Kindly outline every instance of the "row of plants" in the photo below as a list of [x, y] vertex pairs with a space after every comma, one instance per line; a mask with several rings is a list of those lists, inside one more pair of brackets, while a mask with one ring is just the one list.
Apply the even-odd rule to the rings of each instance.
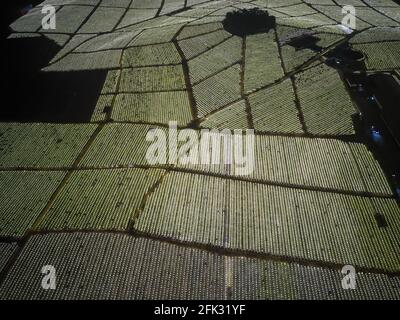
[[15, 167], [36, 167], [40, 168], [47, 167], [70, 167], [89, 139], [96, 128], [96, 125], [90, 124], [61, 124], [27, 123], [0, 123], [0, 146], [1, 150], [0, 159], [0, 167], [6, 168]]
[[65, 172], [56, 172], [48, 171], [42, 172], [36, 171], [32, 172], [22, 171], [9, 171], [0, 173], [0, 185], [2, 192], [2, 200], [0, 204], [0, 237], [23, 237], [36, 220], [65, 175]]
[[149, 190], [161, 176], [163, 170], [149, 169], [132, 169], [86, 170], [75, 171], [68, 180], [50, 208], [47, 214], [41, 222], [38, 228], [42, 230], [74, 230], [78, 229], [85, 230], [126, 230], [130, 222], [134, 217], [135, 213], [140, 207], [143, 198]]
[[280, 133], [303, 133], [302, 127], [299, 118], [297, 109], [295, 103], [295, 98], [292, 84], [290, 79], [265, 89], [259, 91], [249, 96], [249, 100], [253, 119], [254, 127], [257, 131]]
[[[269, 186], [236, 181], [230, 184], [229, 211], [229, 246], [234, 249], [240, 249], [285, 256], [344, 264], [348, 263], [369, 268], [380, 268], [392, 271], [398, 270], [399, 262], [398, 251], [393, 244], [394, 239], [392, 225], [385, 228], [379, 228], [375, 219], [375, 210], [381, 210], [372, 206], [369, 198]], [[393, 214], [399, 214], [398, 207]], [[384, 199], [389, 202], [393, 199]]]

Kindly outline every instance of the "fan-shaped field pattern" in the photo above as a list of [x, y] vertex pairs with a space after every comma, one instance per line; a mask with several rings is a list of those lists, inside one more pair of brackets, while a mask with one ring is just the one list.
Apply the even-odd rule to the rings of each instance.
[[[229, 248], [343, 264], [347, 263], [372, 268], [383, 268], [394, 271], [399, 269], [399, 249], [395, 246], [397, 234], [400, 230], [400, 224], [395, 220], [400, 211], [394, 199], [383, 199], [377, 202], [374, 198], [370, 198], [277, 187], [247, 182], [227, 180], [219, 178], [171, 172], [167, 175], [159, 187], [148, 198], [144, 208], [134, 226], [135, 229], [161, 237], [173, 238], [184, 242], [197, 242], [220, 247], [224, 245], [223, 238], [225, 221], [228, 221], [229, 230], [225, 237]], [[380, 229], [374, 215], [379, 211], [385, 219], [394, 223]], [[175, 201], [171, 202], [170, 198], [181, 199], [179, 206]]]
[[[47, 300], [60, 299], [185, 299], [223, 299], [225, 293], [224, 278], [224, 257], [219, 255], [196, 249], [184, 248], [169, 244], [122, 234], [71, 233], [67, 234], [57, 234], [37, 235], [30, 239], [0, 288], [0, 299], [43, 299]], [[40, 271], [44, 265], [55, 265], [57, 269], [57, 290], [43, 290], [40, 284]], [[39, 273], [37, 277], [31, 275]]]
[[90, 170], [83, 170], [74, 172], [49, 209], [47, 214], [41, 222], [38, 228], [41, 230], [93, 230], [125, 230], [139, 208], [142, 200], [150, 189], [160, 178], [162, 174], [162, 170], [152, 169], [134, 169]]
[[0, 220], [0, 237], [22, 237], [32, 226], [46, 205], [53, 193], [55, 191], [65, 175], [65, 172], [59, 172], [45, 171], [41, 172], [11, 171], [6, 172], [0, 172], [0, 188], [2, 191], [2, 200], [0, 204], [1, 219]]
[[320, 135], [350, 135], [354, 134], [354, 130], [352, 120], [352, 116], [357, 112], [337, 71], [322, 64], [296, 75], [296, 85], [301, 107], [307, 128], [310, 133]]
[[245, 69], [244, 84], [244, 88], [245, 92], [248, 92], [274, 82], [284, 75], [282, 68], [277, 45], [275, 38], [274, 31], [267, 33], [259, 34], [246, 37]]
[[0, 146], [1, 150], [0, 159], [0, 168], [15, 168], [34, 167], [38, 168], [49, 167], [70, 167], [73, 163], [95, 130], [96, 125], [88, 124], [48, 124], [34, 123], [30, 124], [26, 123], [0, 123]]
[[189, 65], [190, 78], [193, 84], [197, 83], [214, 74], [232, 65], [241, 60], [241, 50], [242, 42], [239, 37], [233, 37], [228, 39], [216, 47], [207, 51], [201, 55], [189, 61], [188, 65]]
[[253, 118], [254, 128], [259, 131], [281, 133], [303, 133], [302, 125], [301, 124], [295, 102], [295, 97], [291, 80], [286, 80], [273, 86], [259, 91], [249, 96], [249, 101]]
[[175, 47], [172, 43], [166, 43], [164, 44], [152, 45], [136, 47], [133, 47], [125, 50], [123, 55], [122, 64], [123, 67], [135, 67], [156, 65], [181, 64], [181, 58]]
[[220, 72], [193, 86], [193, 92], [199, 117], [205, 116], [211, 112], [215, 111], [222, 107], [227, 105], [241, 98], [240, 85], [240, 65], [234, 65], [234, 66]]
[[175, 92], [144, 93], [128, 94], [117, 94], [111, 117], [111, 118], [118, 121], [141, 122], [160, 123], [167, 124], [172, 120], [177, 121], [178, 125], [185, 126], [192, 120], [190, 105], [187, 91], [177, 91]]

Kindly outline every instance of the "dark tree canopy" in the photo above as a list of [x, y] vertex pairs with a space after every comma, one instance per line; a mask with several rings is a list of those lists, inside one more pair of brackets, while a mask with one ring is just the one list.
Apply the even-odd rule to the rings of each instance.
[[227, 13], [226, 17], [223, 22], [224, 29], [234, 35], [242, 37], [246, 35], [249, 35], [263, 32], [267, 32], [271, 29], [275, 28], [276, 20], [274, 16], [270, 16], [268, 12], [257, 8], [253, 8], [251, 9], [243, 9]]

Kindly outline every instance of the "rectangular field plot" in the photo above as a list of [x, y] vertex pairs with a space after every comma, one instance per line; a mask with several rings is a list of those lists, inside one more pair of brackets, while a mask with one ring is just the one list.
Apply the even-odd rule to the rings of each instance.
[[241, 61], [241, 39], [238, 37], [232, 37], [216, 47], [207, 51], [201, 55], [189, 61], [189, 66], [190, 76], [192, 83], [198, 82], [237, 62]]
[[396, 41], [392, 42], [382, 42], [359, 44], [354, 44], [353, 48], [362, 52], [366, 55], [366, 63], [367, 69], [372, 70], [388, 70], [395, 69], [400, 67], [400, 41]]
[[205, 24], [197, 26], [188, 26], [184, 27], [176, 39], [181, 40], [188, 38], [195, 37], [202, 34], [210, 33], [217, 30], [223, 29], [223, 25], [220, 23], [208, 23], [210, 24]]
[[119, 121], [139, 121], [155, 123], [161, 123], [168, 124], [169, 121], [177, 121], [178, 125], [186, 125], [192, 120], [191, 109], [187, 91], [178, 91], [176, 92], [142, 93], [134, 94], [120, 94], [116, 96], [116, 100], [112, 112], [112, 119]]
[[238, 249], [269, 253], [281, 256], [288, 256], [344, 264], [349, 264], [372, 268], [380, 268], [392, 271], [399, 271], [400, 261], [399, 248], [395, 245], [400, 223], [398, 219], [395, 223], [384, 228], [379, 227], [375, 217], [376, 212], [380, 212], [386, 221], [392, 221], [400, 214], [400, 210], [394, 199], [381, 199], [382, 203], [372, 205], [370, 198], [343, 195], [302, 190], [297, 190], [235, 181], [229, 184], [230, 190], [228, 195], [229, 203], [229, 247]]
[[22, 172], [0, 172], [0, 189], [2, 193], [2, 200], [0, 203], [0, 237], [22, 237], [32, 226], [46, 205], [53, 193], [61, 182], [65, 174], [64, 172]]
[[[114, 32], [112, 33], [108, 33], [95, 36], [91, 39], [87, 41], [75, 49], [74, 52], [81, 53], [107, 50], [114, 49], [124, 49], [132, 40], [139, 32], [126, 33], [122, 32]], [[83, 35], [80, 36], [83, 37]]]
[[182, 90], [186, 89], [182, 66], [178, 65], [178, 66], [153, 67], [149, 67], [130, 69], [123, 69], [121, 77], [120, 92], [133, 92], [156, 91], [178, 90]]
[[245, 68], [244, 90], [247, 92], [261, 87], [268, 84], [272, 83], [280, 78], [284, 75], [282, 68], [277, 45], [275, 41], [275, 36], [273, 31], [271, 31], [267, 34], [260, 34], [249, 36], [246, 39]]
[[159, 26], [158, 24], [153, 27], [155, 28], [146, 29], [136, 38], [132, 42], [129, 46], [141, 46], [145, 45], [154, 44], [166, 43], [172, 41], [174, 37], [181, 28], [183, 24], [178, 24]]
[[79, 165], [83, 167], [114, 167], [132, 165], [143, 165], [148, 164], [146, 157], [146, 153], [151, 143], [146, 141], [146, 133], [152, 128], [158, 128], [155, 126], [134, 124], [111, 124], [106, 125], [100, 132], [86, 153]]
[[156, 14], [158, 9], [130, 9], [130, 11], [129, 9], [120, 23], [119, 22], [118, 28], [121, 28], [125, 27], [153, 18]]
[[357, 272], [357, 290], [343, 290], [342, 285], [343, 274], [338, 270], [333, 269], [301, 265], [294, 263], [290, 263], [242, 258], [232, 258], [234, 275], [233, 299], [246, 300], [272, 300], [279, 299], [290, 300], [294, 299], [309, 300], [358, 299], [399, 299], [400, 295], [400, 281], [399, 277], [392, 277], [382, 274], [361, 273]]
[[179, 41], [179, 45], [184, 53], [186, 59], [189, 60], [202, 53], [206, 51], [212, 47], [220, 43], [226, 39], [233, 36], [224, 30], [218, 30], [213, 32], [195, 37]]
[[241, 100], [217, 112], [206, 117], [204, 121], [201, 123], [201, 127], [206, 128], [228, 129], [234, 130], [235, 129], [248, 129], [248, 121], [246, 111], [246, 105], [244, 100]]
[[223, 246], [224, 242], [224, 213], [227, 195], [226, 192], [227, 181], [220, 178], [215, 178], [199, 175], [171, 172], [165, 176], [161, 184], [148, 198], [145, 206], [134, 226], [136, 230], [162, 237], [177, 239], [184, 242], [193, 242], [211, 244], [217, 246]]
[[0, 243], [0, 273], [1, 273], [3, 269], [7, 264], [9, 260], [17, 249], [18, 247], [16, 243]]
[[352, 117], [356, 112], [356, 110], [337, 71], [324, 65], [320, 65], [300, 73], [296, 77], [296, 84], [301, 107], [308, 130], [311, 134], [324, 135], [352, 135], [354, 132]]
[[122, 50], [106, 50], [108, 51], [103, 51], [88, 53], [71, 53], [67, 55], [55, 63], [43, 68], [43, 71], [55, 71], [60, 72], [71, 71], [94, 70], [100, 70], [116, 68], [120, 68], [120, 59], [122, 54]]
[[[38, 30], [41, 32], [56, 33], [75, 33], [79, 29], [81, 25], [94, 9], [94, 7], [88, 6], [63, 6], [56, 14], [56, 29], [52, 29], [46, 30], [42, 29]], [[41, 19], [43, 16], [41, 14]]]
[[0, 146], [1, 150], [0, 159], [0, 167], [4, 168], [25, 167], [70, 167], [78, 156], [96, 128], [96, 125], [86, 124], [11, 124], [2, 123], [0, 126]]
[[391, 195], [392, 191], [379, 164], [364, 144], [346, 143], [338, 140], [264, 136], [256, 136], [255, 143], [254, 173], [246, 178], [276, 182], [335, 190], [362, 192], [367, 192], [378, 195]]
[[240, 65], [235, 65], [193, 86], [193, 92], [196, 102], [199, 117], [202, 117], [241, 98], [240, 85]]
[[91, 229], [96, 230], [126, 230], [130, 220], [134, 218], [135, 212], [139, 209], [142, 199], [157, 180], [161, 177], [162, 171], [150, 169], [112, 169], [108, 170], [89, 170], [75, 171], [70, 178], [50, 208], [47, 214], [40, 224], [39, 230], [59, 230], [70, 229], [74, 230], [78, 229], [83, 230]]
[[128, 67], [149, 66], [154, 65], [177, 64], [181, 64], [181, 58], [175, 47], [173, 43], [166, 43], [164, 44], [152, 45], [136, 47], [132, 47], [125, 50], [123, 55], [122, 64], [123, 67]]
[[[81, 233], [36, 235], [29, 240], [0, 288], [0, 299], [27, 299], [31, 300], [74, 299], [133, 299], [223, 299], [225, 294], [224, 263], [224, 257], [216, 254], [201, 250], [176, 246], [171, 244], [119, 234]], [[56, 266], [58, 275], [64, 275], [57, 277], [57, 290], [43, 290], [41, 283], [41, 276], [40, 271], [43, 266], [50, 264]]]
[[299, 133], [303, 133], [302, 125], [301, 124], [295, 102], [295, 97], [291, 80], [289, 79], [273, 86], [259, 91], [249, 96], [249, 101], [253, 118], [254, 128], [259, 131], [268, 132]]
[[113, 30], [113, 29], [120, 20], [125, 12], [125, 9], [121, 8], [107, 8], [99, 7], [90, 17], [86, 23], [79, 29], [78, 33], [90, 33], [109, 32]]

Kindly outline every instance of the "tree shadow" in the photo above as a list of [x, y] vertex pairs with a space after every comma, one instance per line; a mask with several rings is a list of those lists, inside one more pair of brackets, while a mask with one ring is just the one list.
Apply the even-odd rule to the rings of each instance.
[[43, 36], [34, 36], [36, 37], [9, 39], [4, 41], [3, 50], [5, 56], [2, 61], [5, 78], [5, 89], [1, 109], [0, 114], [0, 121], [25, 122], [49, 122], [64, 123], [89, 122], [104, 83], [107, 72], [106, 70], [96, 71], [60, 72], [45, 72], [41, 71], [57, 53], [61, 49], [55, 42]]

